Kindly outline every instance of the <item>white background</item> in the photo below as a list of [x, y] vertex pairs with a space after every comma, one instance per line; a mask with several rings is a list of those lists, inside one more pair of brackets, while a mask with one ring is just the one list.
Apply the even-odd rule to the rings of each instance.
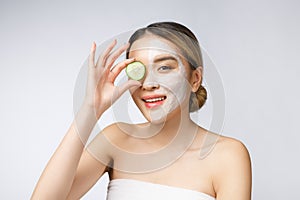
[[[248, 148], [252, 158], [253, 170], [253, 199], [260, 200], [270, 199], [274, 200], [289, 199], [297, 199], [300, 182], [299, 141], [299, 122], [300, 102], [299, 87], [300, 63], [299, 59], [300, 45], [300, 16], [299, 11], [300, 5], [299, 1], [257, 0], [240, 1], [230, 0], [170, 1], [152, 0], [147, 3], [140, 1], [28, 1], [7, 1], [0, 1], [0, 134], [1, 163], [0, 168], [0, 199], [29, 199], [33, 189], [44, 167], [65, 133], [73, 119], [73, 92], [76, 79], [82, 64], [87, 57], [92, 41], [100, 43], [114, 35], [130, 30], [145, 26], [152, 22], [168, 20], [172, 20], [183, 23], [195, 32], [198, 38], [215, 63], [223, 80], [226, 97], [226, 117], [222, 134], [242, 140]], [[105, 199], [105, 177], [83, 199]]]

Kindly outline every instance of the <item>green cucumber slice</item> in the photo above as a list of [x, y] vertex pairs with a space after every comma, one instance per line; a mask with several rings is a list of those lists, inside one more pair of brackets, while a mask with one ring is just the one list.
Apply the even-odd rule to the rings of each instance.
[[140, 61], [137, 61], [133, 62], [127, 65], [126, 69], [126, 73], [129, 78], [135, 80], [140, 80], [144, 77], [146, 70], [146, 69], [143, 63], [139, 62]]

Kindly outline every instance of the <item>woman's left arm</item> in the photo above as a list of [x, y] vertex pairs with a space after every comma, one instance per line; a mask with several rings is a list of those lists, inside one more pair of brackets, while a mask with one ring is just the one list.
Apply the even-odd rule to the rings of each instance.
[[216, 193], [216, 200], [251, 200], [252, 179], [251, 164], [250, 156], [246, 147], [241, 142], [234, 139], [228, 139], [221, 144], [219, 149], [220, 153], [218, 156], [217, 167], [214, 185]]

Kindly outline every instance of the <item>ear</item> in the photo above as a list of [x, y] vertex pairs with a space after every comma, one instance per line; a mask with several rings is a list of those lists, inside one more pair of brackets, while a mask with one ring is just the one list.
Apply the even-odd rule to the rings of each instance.
[[202, 66], [198, 66], [195, 70], [192, 70], [191, 81], [191, 83], [192, 91], [195, 92], [198, 90], [202, 82], [202, 76], [203, 68]]

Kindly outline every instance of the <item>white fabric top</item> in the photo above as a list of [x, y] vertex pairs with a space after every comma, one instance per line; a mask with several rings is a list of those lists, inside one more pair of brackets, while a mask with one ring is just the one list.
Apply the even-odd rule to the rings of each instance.
[[168, 199], [177, 200], [215, 200], [215, 198], [207, 194], [192, 190], [176, 187], [142, 181], [131, 179], [114, 179], [109, 182], [108, 189], [107, 200], [164, 200]]

